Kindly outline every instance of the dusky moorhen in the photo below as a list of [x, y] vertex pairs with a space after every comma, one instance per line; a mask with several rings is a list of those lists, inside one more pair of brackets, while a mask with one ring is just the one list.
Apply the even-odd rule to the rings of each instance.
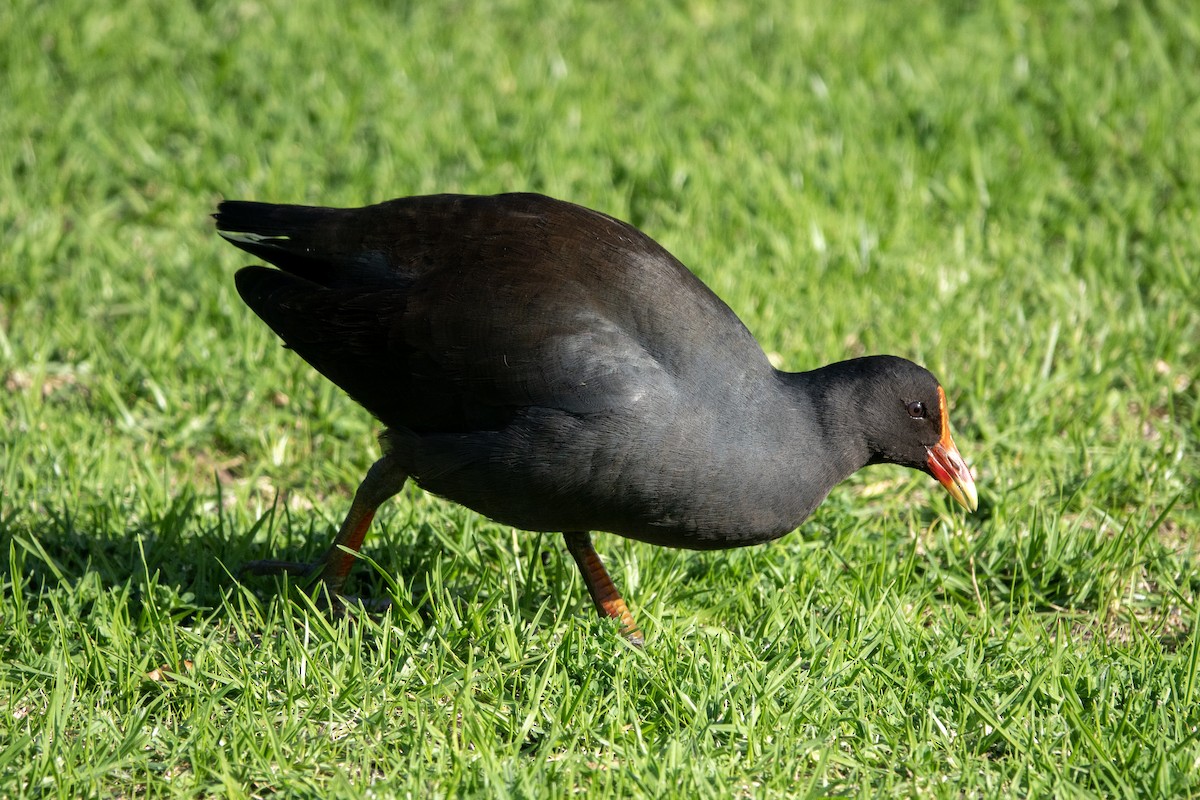
[[503, 523], [531, 531], [561, 531], [600, 615], [617, 619], [632, 642], [643, 637], [591, 544], [590, 530], [610, 532], [659, 545], [697, 549], [730, 548], [770, 541], [796, 528], [840, 481], [867, 464], [890, 462], [927, 472], [968, 510], [978, 506], [975, 484], [951, 437], [945, 393], [931, 372], [893, 355], [858, 358], [799, 373], [778, 372], [732, 310], [665, 249], [636, 228], [604, 214], [534, 193], [491, 196], [438, 195], [404, 198], [362, 208], [340, 209], [234, 201], [222, 202], [214, 219], [222, 237], [280, 269], [248, 266], [235, 275], [241, 297], [286, 344], [385, 424], [382, 456], [369, 470], [330, 549], [313, 565], [268, 561], [246, 565], [254, 573], [307, 570], [337, 598], [378, 505], [399, 492], [407, 479]]

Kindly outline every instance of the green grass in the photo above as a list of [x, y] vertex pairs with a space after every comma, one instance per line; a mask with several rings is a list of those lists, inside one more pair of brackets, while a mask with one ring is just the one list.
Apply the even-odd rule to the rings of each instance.
[[[1191, 3], [764, 3], [752, 11], [724, 3], [354, 3], [336, 16], [327, 2], [13, 2], [0, 8], [0, 562], [0, 797], [569, 796], [1154, 797], [1200, 795], [1200, 49], [1200, 20]], [[377, 450], [373, 420], [284, 349], [235, 296], [231, 273], [247, 260], [215, 236], [207, 216], [221, 197], [349, 205], [432, 191], [492, 192], [538, 190], [628, 218], [670, 248], [733, 306], [769, 351], [794, 370], [868, 352], [891, 352], [926, 363], [949, 388], [958, 444], [976, 470], [982, 509], [964, 516], [928, 477], [874, 466], [842, 485], [799, 531], [772, 545], [725, 553], [671, 552], [600, 535], [596, 542], [649, 638], [639, 653], [596, 618], [558, 536], [518, 533], [412, 489], [384, 507], [353, 581], [359, 592], [396, 599], [383, 619], [336, 623], [268, 581], [239, 587], [229, 572], [248, 559], [319, 554]]]

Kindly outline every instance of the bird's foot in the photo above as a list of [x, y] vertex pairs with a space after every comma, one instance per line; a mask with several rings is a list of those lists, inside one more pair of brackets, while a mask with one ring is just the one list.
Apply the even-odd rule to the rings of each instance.
[[317, 574], [324, 569], [323, 561], [311, 562], [297, 562], [277, 560], [258, 560], [244, 564], [238, 571], [236, 577], [240, 580], [247, 576], [258, 576], [288, 574], [300, 577], [309, 577]]
[[323, 578], [327, 565], [323, 559], [313, 562], [297, 562], [277, 560], [260, 560], [246, 563], [237, 571], [237, 578], [241, 580], [248, 576], [256, 577], [270, 575], [293, 575], [302, 579], [313, 578], [305, 585], [319, 608], [327, 609], [334, 617], [352, 616], [354, 611], [360, 608], [370, 615], [381, 614], [391, 608], [392, 600], [384, 598], [373, 598], [342, 594]]
[[330, 602], [330, 610], [339, 617], [343, 616], [352, 617], [359, 608], [367, 614], [372, 616], [381, 615], [391, 608], [392, 600], [385, 598], [366, 598], [348, 595], [336, 595]]
[[576, 561], [585, 584], [599, 614], [603, 617], [617, 620], [621, 625], [621, 632], [632, 645], [639, 648], [644, 647], [644, 636], [593, 547], [589, 532], [564, 532], [564, 539], [568, 550]]

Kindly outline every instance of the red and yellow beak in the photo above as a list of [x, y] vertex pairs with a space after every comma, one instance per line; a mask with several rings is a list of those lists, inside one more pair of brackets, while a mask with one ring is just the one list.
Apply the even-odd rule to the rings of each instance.
[[978, 508], [978, 498], [974, 481], [951, 436], [949, 424], [949, 418], [944, 391], [939, 386], [938, 391], [942, 428], [940, 440], [928, 450], [928, 465], [932, 473], [958, 503], [972, 512]]

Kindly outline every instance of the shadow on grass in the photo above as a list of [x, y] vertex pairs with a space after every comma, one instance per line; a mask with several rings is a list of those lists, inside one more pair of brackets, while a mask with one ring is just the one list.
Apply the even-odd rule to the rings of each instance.
[[[134, 618], [149, 599], [180, 621], [219, 609], [233, 592], [242, 591], [262, 604], [282, 601], [310, 588], [308, 578], [295, 575], [237, 577], [241, 565], [269, 557], [308, 563], [324, 554], [337, 527], [317, 511], [300, 514], [275, 505], [249, 527], [229, 521], [225, 514], [212, 512], [212, 499], [186, 490], [158, 509], [99, 504], [70, 510], [58, 509], [0, 517], [0, 552], [8, 555], [0, 566], [0, 579], [7, 595], [18, 583], [26, 606], [45, 605], [57, 590], [72, 595], [71, 607], [86, 608], [103, 593], [123, 594]], [[375, 523], [364, 546], [364, 558], [352, 569], [345, 591], [365, 599], [396, 599], [425, 618], [432, 603], [450, 602], [464, 610], [476, 605], [508, 604], [514, 618], [531, 623], [545, 616], [547, 599], [576, 604], [571, 585], [575, 568], [556, 534], [525, 534], [515, 555], [501, 530], [479, 531], [473, 522], [462, 528], [412, 519], [414, 514], [401, 514], [390, 524]]]

